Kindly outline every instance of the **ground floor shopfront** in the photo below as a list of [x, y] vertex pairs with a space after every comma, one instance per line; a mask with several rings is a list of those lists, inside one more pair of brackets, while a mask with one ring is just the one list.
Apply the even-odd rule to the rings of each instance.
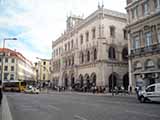
[[137, 86], [137, 81], [139, 78], [142, 79], [143, 83], [143, 86], [147, 86], [151, 84], [158, 83], [160, 83], [160, 58], [159, 53], [155, 53], [157, 54], [147, 54], [143, 57], [138, 57], [132, 58], [131, 71], [132, 71], [131, 73], [131, 77], [133, 85], [133, 86]]

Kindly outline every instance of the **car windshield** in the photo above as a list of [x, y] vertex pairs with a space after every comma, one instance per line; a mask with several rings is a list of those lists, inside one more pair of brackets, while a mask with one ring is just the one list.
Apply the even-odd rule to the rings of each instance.
[[152, 87], [146, 89], [147, 86], [160, 83], [160, 0], [0, 0], [0, 116], [1, 120], [160, 120], [160, 106], [158, 101], [159, 97], [159, 93], [156, 88]]

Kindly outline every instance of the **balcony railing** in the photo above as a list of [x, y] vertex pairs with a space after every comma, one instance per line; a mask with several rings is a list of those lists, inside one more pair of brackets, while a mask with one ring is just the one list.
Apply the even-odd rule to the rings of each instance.
[[160, 52], [160, 43], [158, 44], [153, 45], [146, 47], [139, 48], [137, 49], [131, 50], [131, 56], [130, 54], [131, 57], [144, 55], [148, 53], [153, 53]]

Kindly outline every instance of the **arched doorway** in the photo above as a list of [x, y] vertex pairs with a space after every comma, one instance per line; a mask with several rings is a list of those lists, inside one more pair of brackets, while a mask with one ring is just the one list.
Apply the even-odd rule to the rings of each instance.
[[122, 53], [122, 59], [126, 61], [127, 59], [128, 61], [128, 49], [127, 48], [123, 48]]
[[82, 89], [84, 82], [83, 77], [80, 73], [79, 78], [80, 82], [80, 86]]
[[89, 91], [90, 87], [90, 79], [88, 74], [85, 74], [84, 79], [85, 77], [84, 83], [85, 91]]
[[71, 87], [73, 87], [75, 83], [74, 73], [73, 75], [72, 73], [71, 78]]
[[68, 77], [66, 73], [64, 76], [64, 87], [67, 88], [68, 88]]
[[123, 77], [123, 86], [125, 90], [128, 90], [129, 82], [129, 77], [127, 72]]
[[92, 73], [91, 76], [91, 82], [92, 86], [96, 86], [96, 73]]
[[[117, 77], [114, 73], [110, 75], [109, 78], [109, 92], [113, 91], [112, 90], [112, 81], [113, 81], [113, 90], [117, 84]], [[113, 80], [112, 80], [112, 79], [113, 79]]]
[[89, 84], [89, 79], [90, 81], [89, 76], [88, 74], [85, 74], [85, 84], [89, 85], [87, 84]]

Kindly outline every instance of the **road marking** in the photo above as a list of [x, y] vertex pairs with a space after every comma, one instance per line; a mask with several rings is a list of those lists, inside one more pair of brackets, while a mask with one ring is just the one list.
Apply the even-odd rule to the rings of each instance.
[[151, 114], [147, 113], [134, 111], [127, 110], [124, 112], [132, 113], [133, 114], [144, 115], [150, 117], [155, 117], [160, 118], [160, 116], [155, 114]]
[[57, 107], [52, 105], [48, 105], [47, 107], [49, 107], [57, 111], [60, 111], [61, 109]]
[[81, 116], [77, 115], [75, 115], [74, 118], [81, 120], [89, 120]]
[[4, 94], [3, 99], [2, 103], [3, 101], [2, 108], [2, 120], [13, 120], [12, 117], [10, 109], [8, 103], [8, 101], [5, 95]]

